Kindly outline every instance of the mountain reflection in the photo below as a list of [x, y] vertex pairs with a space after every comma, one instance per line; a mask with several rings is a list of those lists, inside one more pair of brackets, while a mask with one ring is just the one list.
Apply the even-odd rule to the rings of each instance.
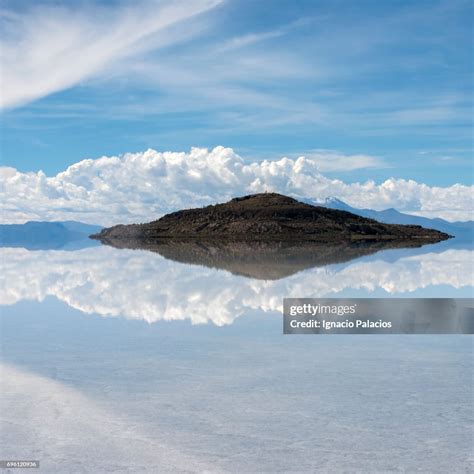
[[135, 240], [117, 240], [107, 239], [102, 243], [121, 249], [139, 249], [154, 252], [170, 260], [182, 263], [205, 266], [211, 268], [225, 270], [233, 274], [260, 280], [277, 280], [288, 277], [301, 271], [316, 267], [320, 267], [338, 263], [343, 263], [384, 250], [397, 248], [420, 247], [412, 241], [361, 243], [340, 243], [332, 245], [306, 241], [274, 241], [184, 240], [166, 239], [156, 242], [147, 242]]
[[[105, 245], [77, 251], [29, 251], [19, 248], [2, 248], [0, 252], [4, 272], [0, 276], [0, 303], [10, 305], [25, 300], [43, 301], [47, 297], [52, 296], [85, 313], [141, 320], [151, 323], [161, 320], [189, 320], [194, 324], [211, 322], [219, 326], [230, 324], [237, 318], [249, 312], [280, 312], [283, 297], [319, 297], [339, 294], [348, 290], [364, 291], [369, 296], [376, 291], [391, 294], [409, 293], [412, 297], [414, 291], [441, 285], [455, 289], [474, 286], [472, 268], [473, 251], [467, 250], [446, 250], [442, 252], [403, 256], [395, 260], [385, 261], [382, 252], [367, 259], [360, 259], [336, 265], [316, 266], [305, 271], [293, 272], [303, 264], [296, 259], [287, 278], [268, 280], [243, 277], [232, 273], [203, 266], [178, 263], [151, 252], [136, 250], [119, 250]], [[248, 267], [236, 265], [241, 273], [249, 273]], [[281, 275], [277, 267], [273, 267], [274, 275]], [[231, 259], [224, 259], [230, 265]]]

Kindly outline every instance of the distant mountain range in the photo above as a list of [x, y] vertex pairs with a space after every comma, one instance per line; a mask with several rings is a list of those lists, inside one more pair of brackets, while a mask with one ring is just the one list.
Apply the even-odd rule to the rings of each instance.
[[80, 222], [72, 221], [43, 222], [39, 221], [30, 221], [23, 224], [0, 224], [0, 246], [5, 247], [22, 247], [31, 250], [61, 249], [68, 250], [77, 249], [94, 245], [94, 241], [89, 239], [89, 235], [99, 232], [102, 228], [102, 226], [86, 224]]
[[474, 221], [458, 222], [449, 222], [440, 218], [433, 218], [433, 219], [412, 215], [402, 213], [393, 208], [380, 211], [369, 209], [363, 209], [355, 208], [340, 200], [334, 197], [330, 197], [321, 202], [308, 199], [304, 201], [311, 204], [322, 206], [333, 209], [342, 210], [368, 218], [374, 219], [380, 222], [390, 224], [420, 225], [425, 228], [431, 228], [454, 236], [462, 240], [473, 239], [474, 235]]

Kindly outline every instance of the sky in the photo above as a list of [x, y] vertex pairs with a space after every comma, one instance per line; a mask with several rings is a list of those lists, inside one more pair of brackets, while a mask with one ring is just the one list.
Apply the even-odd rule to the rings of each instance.
[[[357, 207], [395, 207], [399, 210], [453, 220], [470, 218], [473, 199], [472, 2], [461, 0], [393, 1], [295, 0], [78, 1], [40, 1], [4, 0], [0, 9], [1, 33], [1, 169], [3, 202], [1, 219], [5, 222], [72, 217], [91, 222], [130, 221], [135, 215], [145, 218], [181, 206], [210, 203], [236, 193], [270, 189], [319, 200], [334, 194]], [[141, 168], [133, 168], [134, 155]], [[130, 167], [135, 181], [129, 183]]]

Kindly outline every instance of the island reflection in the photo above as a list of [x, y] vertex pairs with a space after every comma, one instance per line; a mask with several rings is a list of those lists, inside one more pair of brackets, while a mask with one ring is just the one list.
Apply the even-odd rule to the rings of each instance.
[[418, 248], [422, 245], [412, 241], [386, 241], [343, 243], [330, 244], [310, 241], [262, 241], [228, 240], [164, 239], [152, 241], [109, 239], [103, 239], [101, 243], [120, 249], [146, 250], [160, 255], [166, 259], [181, 263], [203, 266], [214, 269], [225, 270], [235, 275], [261, 280], [279, 280], [312, 268], [344, 263], [385, 250], [395, 249]]

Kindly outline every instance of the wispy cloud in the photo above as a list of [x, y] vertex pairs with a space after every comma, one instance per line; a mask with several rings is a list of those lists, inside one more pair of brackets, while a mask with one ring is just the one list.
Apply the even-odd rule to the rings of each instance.
[[329, 150], [315, 150], [304, 154], [304, 156], [316, 164], [318, 168], [321, 172], [348, 172], [363, 169], [372, 169], [389, 168], [390, 166], [384, 159], [379, 157], [361, 154], [349, 155]]
[[[3, 14], [3, 50], [1, 60], [4, 69], [2, 103], [4, 107], [14, 107], [78, 84], [100, 85], [105, 81], [108, 89], [113, 89], [113, 85], [127, 83], [127, 88], [119, 87], [120, 100], [115, 96], [101, 108], [111, 115], [135, 117], [173, 111], [198, 111], [212, 114], [220, 125], [229, 129], [237, 125], [245, 130], [292, 125], [321, 125], [326, 129], [344, 127], [370, 134], [394, 134], [395, 127], [433, 126], [439, 135], [439, 124], [468, 122], [470, 110], [462, 90], [467, 81], [466, 74], [457, 75], [458, 92], [449, 76], [450, 64], [459, 67], [460, 59], [450, 45], [463, 30], [441, 29], [444, 19], [456, 20], [463, 11], [463, 2], [440, 2], [428, 11], [425, 7], [375, 9], [370, 15], [362, 15], [355, 24], [350, 14], [337, 8], [321, 8], [317, 17], [311, 8], [305, 17], [290, 16], [285, 23], [282, 19], [264, 28], [255, 23], [240, 29], [230, 28], [233, 20], [225, 15], [202, 15], [202, 28], [190, 28], [189, 21], [217, 5], [222, 0], [143, 1], [106, 7], [80, 3], [73, 7], [56, 7], [38, 4], [25, 12]], [[146, 91], [147, 100], [131, 99], [136, 91]], [[212, 35], [202, 35], [203, 29], [212, 25]], [[236, 123], [226, 118], [235, 114], [241, 119]], [[414, 77], [409, 87], [405, 85], [405, 77]], [[439, 77], [449, 78], [441, 87], [438, 83]], [[453, 64], [447, 59], [448, 55], [456, 58]], [[388, 73], [393, 81], [384, 80]]]
[[81, 7], [67, 6], [37, 5], [22, 13], [3, 12], [1, 18], [3, 28], [1, 58], [3, 72], [1, 102], [1, 107], [14, 107], [47, 95], [76, 85], [99, 74], [104, 74], [110, 67], [127, 58], [174, 43], [178, 39], [182, 39], [182, 31], [176, 39], [176, 33], [168, 29], [176, 23], [185, 21], [217, 5], [221, 0], [143, 1], [118, 7], [95, 6]]
[[253, 32], [233, 37], [225, 42], [222, 46], [217, 47], [215, 51], [222, 52], [226, 52], [238, 49], [243, 48], [288, 34], [299, 27], [310, 24], [312, 20], [311, 18], [301, 18], [272, 30], [260, 32]]

